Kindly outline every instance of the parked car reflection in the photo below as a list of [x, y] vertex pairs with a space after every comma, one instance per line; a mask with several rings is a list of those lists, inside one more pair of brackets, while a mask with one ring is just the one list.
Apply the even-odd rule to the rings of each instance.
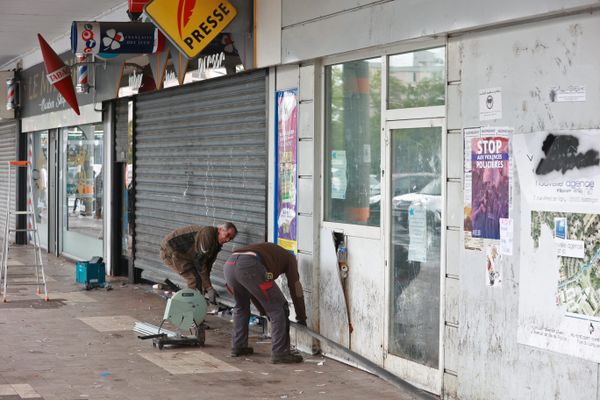
[[[393, 175], [392, 180], [392, 186], [393, 198], [403, 194], [419, 191], [434, 178], [434, 174], [430, 173], [398, 173]], [[370, 186], [371, 190], [370, 197], [370, 220], [378, 223], [380, 218], [381, 188], [379, 177], [373, 173], [370, 177]]]
[[419, 205], [427, 208], [428, 222], [428, 226], [433, 226], [438, 232], [440, 228], [442, 203], [441, 194], [441, 181], [439, 177], [432, 180], [420, 190], [415, 192], [407, 193], [395, 196], [392, 201], [392, 213], [397, 229], [408, 230], [408, 215], [410, 207], [414, 205]]

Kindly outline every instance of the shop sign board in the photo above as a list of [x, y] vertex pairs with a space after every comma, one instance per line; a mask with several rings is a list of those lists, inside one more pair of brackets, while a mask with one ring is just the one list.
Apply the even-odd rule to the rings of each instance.
[[[15, 115], [14, 109], [8, 109], [6, 105], [8, 98], [7, 81], [10, 79], [14, 79], [14, 71], [0, 71], [0, 120], [14, 119]], [[18, 96], [16, 100], [17, 103], [19, 101]]]
[[171, 0], [152, 0], [145, 8], [145, 13], [150, 19], [171, 41], [187, 58], [196, 58], [202, 51], [237, 15], [237, 10], [228, 0], [179, 0], [175, 2]]

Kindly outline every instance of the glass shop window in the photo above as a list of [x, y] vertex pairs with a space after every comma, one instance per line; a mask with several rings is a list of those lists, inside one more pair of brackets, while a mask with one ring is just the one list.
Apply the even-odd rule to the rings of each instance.
[[388, 109], [400, 109], [422, 107], [445, 105], [445, 88], [446, 84], [445, 71], [445, 47], [441, 47], [394, 55], [390, 56], [388, 60]]
[[325, 213], [324, 217], [326, 221], [361, 225], [380, 226], [381, 180], [380, 174], [381, 122], [381, 58], [374, 58], [327, 66], [325, 70], [325, 90], [326, 94], [325, 111], [326, 162], [325, 183]]
[[103, 146], [104, 138], [103, 125], [99, 125], [86, 125], [66, 128], [66, 181], [64, 197], [64, 214], [66, 218], [66, 229], [97, 238], [103, 238], [103, 184], [104, 180], [103, 165]]

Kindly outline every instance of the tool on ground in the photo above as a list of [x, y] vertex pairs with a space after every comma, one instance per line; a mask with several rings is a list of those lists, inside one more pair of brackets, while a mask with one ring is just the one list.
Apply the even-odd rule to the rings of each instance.
[[[40, 245], [40, 240], [33, 201], [32, 184], [32, 175], [31, 162], [27, 161], [8, 161], [8, 187], [6, 205], [6, 211], [4, 225], [3, 250], [0, 265], [0, 287], [2, 288], [3, 302], [8, 302], [7, 297], [8, 284], [9, 278], [13, 278], [10, 286], [22, 285], [37, 286], [36, 293], [40, 296], [43, 288], [45, 302], [49, 300]], [[13, 176], [19, 168], [27, 168], [27, 176], [28, 180], [27, 189], [27, 206], [25, 211], [14, 210], [11, 201], [15, 189], [13, 186]], [[15, 247], [33, 247], [34, 259], [32, 264], [9, 264], [9, 251]], [[11, 234], [18, 232], [26, 232], [28, 245], [18, 245], [9, 243]], [[16, 215], [25, 215], [27, 219], [27, 223], [25, 228], [11, 228], [12, 217]], [[11, 271], [19, 271], [19, 280], [9, 274], [9, 267]], [[27, 276], [22, 276], [24, 271], [31, 271]]]
[[88, 290], [99, 287], [106, 288], [110, 287], [106, 282], [106, 277], [105, 264], [102, 257], [91, 257], [90, 261], [76, 261], [76, 282], [84, 285], [85, 289]]
[[[158, 328], [157, 333], [138, 337], [143, 340], [148, 339], [153, 339], [153, 346], [162, 350], [165, 345], [178, 346], [204, 346], [205, 342], [205, 331], [207, 327], [204, 321], [208, 307], [207, 302], [203, 295], [197, 289], [182, 289], [175, 293], [172, 297], [168, 299], [161, 324]], [[164, 323], [168, 321], [178, 329], [175, 336], [172, 336], [167, 333], [161, 331]], [[188, 330], [194, 336], [184, 336], [181, 332]]]

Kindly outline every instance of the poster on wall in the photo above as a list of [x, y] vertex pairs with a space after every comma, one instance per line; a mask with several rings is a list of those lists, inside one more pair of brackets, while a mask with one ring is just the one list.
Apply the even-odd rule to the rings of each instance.
[[472, 236], [476, 238], [500, 239], [500, 218], [508, 218], [509, 212], [509, 141], [508, 137], [492, 136], [483, 136], [479, 138], [473, 138], [471, 145], [472, 162], [471, 173], [471, 203], [472, 207], [471, 214]]
[[490, 287], [494, 286], [499, 288], [501, 286], [502, 280], [501, 264], [500, 262], [502, 257], [499, 250], [498, 245], [490, 243], [486, 247], [486, 269], [485, 280], [486, 286]]
[[298, 95], [297, 89], [278, 91], [276, 95], [277, 137], [277, 187], [276, 234], [276, 243], [282, 247], [295, 253], [297, 252], [297, 129]]
[[502, 88], [488, 88], [486, 89], [481, 89], [479, 92], [479, 115], [480, 121], [493, 120], [502, 118]]
[[[507, 149], [510, 154], [510, 139], [513, 133], [513, 129], [509, 127], [475, 127], [471, 128], [465, 128], [463, 132], [464, 158], [463, 178], [464, 190], [464, 219], [463, 223], [464, 237], [464, 245], [465, 249], [483, 251], [484, 245], [483, 238], [480, 232], [473, 236], [473, 165], [477, 166], [473, 159], [473, 152], [477, 153], [477, 148], [473, 146], [473, 140], [485, 137], [496, 137], [505, 138], [508, 142]], [[513, 172], [514, 168], [512, 159], [507, 152], [505, 155], [508, 160], [508, 209], [510, 214], [512, 207], [512, 192]], [[502, 233], [501, 218], [498, 218], [499, 233]], [[501, 253], [504, 254], [505, 247], [501, 247]], [[476, 175], [476, 179], [480, 179], [481, 175]], [[483, 214], [479, 213], [478, 217], [481, 219]], [[479, 223], [485, 225], [480, 219]], [[486, 158], [486, 156], [482, 156], [479, 158]], [[502, 235], [499, 239], [503, 239]]]
[[598, 140], [600, 130], [541, 132], [514, 136], [514, 155], [519, 173], [521, 189], [521, 220], [522, 224], [518, 342], [524, 344], [593, 361], [600, 362], [600, 159]]
[[465, 249], [482, 251], [483, 247], [483, 241], [479, 238], [473, 238], [472, 233], [472, 221], [471, 216], [472, 210], [472, 206], [471, 202], [472, 198], [472, 159], [471, 149], [472, 139], [481, 137], [481, 128], [477, 127], [478, 128], [465, 128], [463, 132], [464, 144], [464, 173], [463, 177], [464, 189], [463, 191], [464, 195], [464, 243]]

